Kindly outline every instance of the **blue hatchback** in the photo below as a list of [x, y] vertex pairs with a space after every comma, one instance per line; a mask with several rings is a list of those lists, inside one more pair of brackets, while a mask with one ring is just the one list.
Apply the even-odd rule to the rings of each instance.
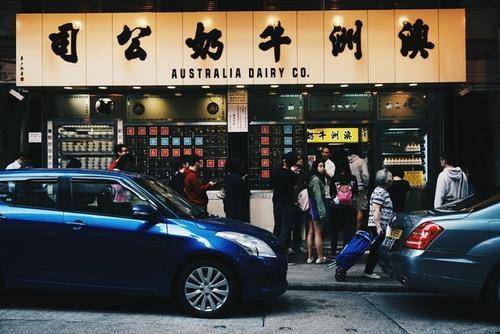
[[0, 274], [5, 288], [24, 288], [61, 289], [82, 292], [127, 293], [174, 297], [186, 311], [198, 316], [215, 316], [225, 312], [238, 301], [253, 301], [279, 296], [286, 291], [287, 261], [272, 234], [262, 229], [233, 220], [209, 217], [205, 211], [187, 202], [184, 198], [153, 178], [131, 173], [82, 170], [33, 170], [0, 172]]

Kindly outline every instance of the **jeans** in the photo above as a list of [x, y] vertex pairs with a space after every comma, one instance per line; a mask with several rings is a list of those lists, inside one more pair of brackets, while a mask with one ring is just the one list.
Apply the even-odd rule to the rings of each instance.
[[348, 207], [337, 207], [332, 210], [332, 222], [331, 247], [332, 255], [336, 254], [338, 243], [338, 236], [340, 231], [344, 232], [343, 233], [343, 248], [349, 242], [354, 235], [356, 228], [356, 209]]
[[368, 274], [372, 274], [378, 262], [379, 258], [379, 249], [384, 239], [385, 235], [385, 232], [378, 236], [377, 237], [376, 228], [371, 226], [369, 228], [368, 226], [368, 231], [372, 236], [372, 238], [377, 238], [373, 243], [370, 249], [370, 252], [365, 266], [364, 273]]
[[287, 251], [290, 243], [290, 235], [294, 226], [296, 225], [298, 217], [298, 211], [296, 205], [290, 204], [278, 203], [277, 208], [277, 214], [279, 225], [279, 229], [278, 242], [282, 250], [285, 252]]

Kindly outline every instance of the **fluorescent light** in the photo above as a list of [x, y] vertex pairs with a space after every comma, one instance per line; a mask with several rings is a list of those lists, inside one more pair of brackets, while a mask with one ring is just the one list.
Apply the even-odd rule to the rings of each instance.
[[173, 95], [178, 96], [182, 96], [182, 93], [178, 92], [177, 92]]
[[210, 92], [209, 92], [205, 94], [208, 96], [212, 96], [214, 94]]
[[276, 84], [274, 84], [269, 86], [272, 88], [277, 88], [280, 86]]
[[373, 85], [376, 87], [381, 87], [384, 85], [380, 83], [378, 83]]
[[202, 85], [201, 88], [205, 89], [209, 89], [211, 87], [208, 85]]
[[306, 91], [300, 93], [303, 95], [308, 95], [308, 92]]
[[166, 87], [169, 89], [175, 89], [176, 87], [177, 86], [170, 85]]
[[13, 89], [11, 89], [10, 88], [9, 93], [20, 101], [22, 101], [24, 99], [24, 95], [23, 95], [17, 91]]
[[306, 84], [305, 87], [307, 88], [311, 88], [315, 86], [312, 84]]
[[69, 86], [64, 86], [64, 89], [68, 90], [72, 90], [74, 88]]
[[133, 86], [132, 88], [137, 90], [141, 89], [141, 86]]
[[396, 91], [397, 94], [400, 94], [404, 92], [400, 90], [401, 91]]
[[416, 83], [410, 83], [409, 86], [413, 87], [419, 85]]
[[348, 84], [341, 84], [340, 87], [345, 88], [349, 86]]
[[108, 88], [105, 86], [100, 86], [99, 85], [98, 89], [104, 90]]
[[269, 95], [276, 95], [276, 92], [269, 92]]
[[244, 88], [246, 87], [243, 85], [236, 85], [236, 88], [241, 88], [239, 89]]
[[335, 95], [338, 95], [342, 93], [338, 91], [337, 91], [332, 93]]

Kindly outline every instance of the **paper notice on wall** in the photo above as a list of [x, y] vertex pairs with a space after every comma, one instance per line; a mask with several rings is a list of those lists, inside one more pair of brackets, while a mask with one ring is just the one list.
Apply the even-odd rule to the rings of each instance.
[[246, 89], [239, 89], [235, 90], [228, 90], [228, 132], [248, 132], [248, 95]]
[[40, 132], [29, 132], [28, 135], [28, 142], [31, 143], [41, 143], [42, 141], [42, 133]]

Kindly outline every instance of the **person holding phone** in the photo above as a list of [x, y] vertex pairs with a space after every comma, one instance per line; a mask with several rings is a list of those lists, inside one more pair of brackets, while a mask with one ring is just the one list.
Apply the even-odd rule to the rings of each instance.
[[192, 203], [201, 207], [207, 212], [208, 199], [207, 190], [213, 189], [216, 185], [216, 181], [211, 181], [207, 183], [201, 183], [199, 178], [198, 171], [200, 167], [200, 158], [196, 155], [191, 155], [188, 160], [189, 167], [185, 170], [184, 181], [184, 191], [188, 200]]

